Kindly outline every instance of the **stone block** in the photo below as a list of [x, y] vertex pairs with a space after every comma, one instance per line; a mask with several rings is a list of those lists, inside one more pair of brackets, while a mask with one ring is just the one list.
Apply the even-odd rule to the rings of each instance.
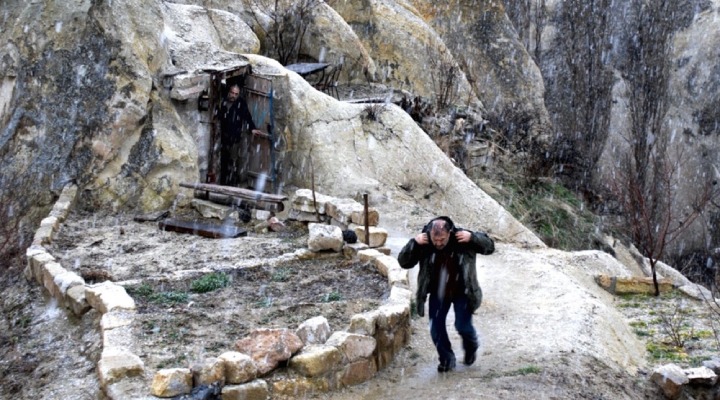
[[288, 366], [302, 375], [308, 377], [316, 377], [324, 374], [329, 371], [335, 370], [340, 366], [343, 359], [342, 353], [335, 346], [321, 345], [310, 345], [304, 347], [299, 353], [290, 359]]
[[329, 224], [335, 226], [339, 227], [342, 230], [346, 230], [348, 229], [348, 225], [347, 223], [343, 223], [333, 218], [331, 218]]
[[156, 399], [148, 395], [148, 382], [145, 377], [141, 375], [131, 376], [104, 386], [102, 393], [101, 398], [106, 399], [124, 399], [145, 400]]
[[385, 255], [391, 255], [392, 251], [392, 249], [388, 247], [380, 247], [376, 248], [376, 250]]
[[105, 348], [102, 352], [101, 357], [97, 364], [97, 368], [99, 380], [102, 387], [129, 377], [140, 375], [144, 373], [144, 364], [140, 358], [126, 349], [122, 348]]
[[75, 286], [70, 288], [67, 292], [65, 298], [65, 303], [68, 308], [71, 309], [74, 314], [78, 316], [81, 316], [91, 308], [87, 302], [85, 296], [85, 285], [81, 286]]
[[376, 323], [378, 318], [380, 314], [378, 310], [374, 310], [363, 313], [356, 314], [351, 317], [351, 321], [349, 326], [347, 330], [350, 333], [356, 333], [356, 334], [372, 336], [375, 334], [376, 328]]
[[381, 275], [385, 277], [389, 277], [389, 271], [394, 268], [397, 269], [401, 269], [398, 262], [394, 257], [385, 255], [378, 252], [380, 254], [371, 261]]
[[40, 275], [37, 273], [39, 266], [35, 265], [40, 261], [34, 259], [39, 256], [42, 258], [46, 257], [43, 255], [46, 254], [51, 259], [48, 261], [56, 261], [47, 251], [42, 245], [30, 245], [26, 250], [26, 267], [24, 270], [24, 274], [25, 278], [29, 281], [38, 279], [35, 277]]
[[225, 365], [224, 361], [217, 357], [209, 357], [202, 361], [193, 364], [191, 367], [193, 378], [193, 386], [208, 385], [219, 382], [221, 386], [224, 385], [225, 379]]
[[[364, 207], [360, 210], [354, 210], [351, 214], [351, 222], [355, 224], [365, 227], [365, 214], [364, 205], [361, 206]], [[379, 223], [380, 216], [378, 211], [374, 208], [370, 207], [369, 206], [367, 216], [368, 214], [368, 224], [370, 227], [377, 226]]]
[[682, 391], [682, 386], [687, 384], [689, 380], [683, 370], [678, 366], [674, 364], [669, 364], [658, 367], [651, 376], [651, 380], [657, 384], [662, 390], [665, 396], [669, 399], [678, 399]]
[[241, 384], [251, 381], [257, 377], [258, 371], [257, 367], [251, 357], [245, 354], [233, 351], [229, 351], [221, 354], [218, 358], [224, 363], [225, 379], [226, 384]]
[[376, 357], [376, 361], [378, 370], [381, 370], [391, 364], [394, 358], [394, 353], [391, 348], [388, 348], [384, 350], [378, 350]]
[[326, 203], [334, 198], [332, 197], [315, 192], [313, 201], [313, 193], [311, 189], [297, 189], [292, 200], [292, 208], [306, 212], [315, 213], [316, 209], [321, 214], [326, 214]]
[[343, 254], [345, 258], [350, 259], [358, 258], [358, 255], [360, 251], [370, 248], [366, 244], [362, 243], [357, 243], [351, 244], [345, 243], [343, 247]]
[[85, 282], [83, 278], [76, 274], [75, 272], [64, 270], [64, 271], [54, 276], [53, 284], [54, 288], [54, 294], [57, 293], [56, 297], [59, 300], [64, 300], [66, 294], [69, 289], [75, 286], [84, 286]]
[[42, 267], [47, 263], [56, 261], [56, 259], [45, 250], [44, 247], [37, 245], [32, 245], [33, 249], [30, 256], [28, 258], [28, 263], [31, 269], [33, 277], [38, 284], [43, 284], [42, 271]]
[[215, 203], [210, 201], [199, 199], [192, 199], [191, 204], [203, 217], [208, 218], [215, 218], [221, 220], [225, 219], [233, 212], [232, 208], [228, 206]]
[[314, 344], [323, 344], [327, 340], [331, 333], [331, 330], [327, 318], [323, 316], [317, 316], [304, 321], [295, 332], [305, 345]]
[[392, 287], [399, 286], [397, 287], [409, 288], [409, 271], [401, 268], [398, 266], [397, 268], [393, 268], [389, 270], [388, 277], [388, 284]]
[[61, 194], [58, 199], [55, 203], [52, 210], [49, 214], [49, 216], [58, 218], [58, 222], [62, 223], [65, 221], [74, 204], [76, 197], [78, 188], [75, 184], [70, 184], [65, 186]]
[[[623, 294], [654, 294], [655, 290], [652, 277], [620, 277], [604, 275], [599, 275], [594, 278], [598, 284], [607, 291], [612, 294], [618, 295]], [[673, 283], [668, 279], [658, 279], [658, 285], [661, 293], [667, 292], [673, 289]]]
[[55, 277], [59, 275], [67, 272], [59, 263], [55, 262], [48, 262], [43, 265], [41, 269], [42, 280], [42, 284], [49, 293], [58, 300], [62, 300], [64, 295], [55, 284]]
[[273, 388], [272, 393], [276, 396], [283, 396], [294, 399], [315, 397], [319, 393], [323, 393], [335, 388], [327, 378], [314, 378], [301, 377], [297, 378], [283, 379], [273, 382]]
[[693, 385], [714, 386], [718, 382], [718, 377], [713, 370], [704, 366], [700, 366], [702, 367], [690, 368], [684, 371], [689, 380], [689, 384]]
[[100, 326], [101, 330], [106, 330], [129, 326], [133, 324], [136, 315], [135, 311], [120, 310], [116, 310], [103, 314], [100, 321]]
[[120, 309], [127, 310], [135, 310], [136, 306], [134, 300], [127, 293], [123, 287], [108, 281], [97, 284], [86, 286], [85, 296], [88, 304], [99, 312], [103, 314], [107, 312]]
[[363, 335], [340, 331], [333, 333], [326, 343], [328, 345], [333, 346], [339, 349], [347, 362], [352, 363], [364, 359], [370, 358], [375, 351], [377, 344], [374, 337]]
[[258, 368], [258, 374], [263, 375], [271, 371], [277, 367], [279, 363], [289, 359], [295, 353], [303, 347], [303, 342], [294, 332], [287, 329], [273, 329], [262, 328], [254, 330], [247, 336], [237, 341], [235, 345], [237, 351], [249, 355], [253, 360]]
[[230, 385], [223, 387], [221, 395], [222, 400], [265, 400], [270, 398], [270, 392], [266, 381], [258, 379], [248, 383], [240, 385]]
[[359, 203], [352, 199], [344, 198], [334, 198], [326, 203], [326, 214], [341, 223], [346, 224], [352, 223], [352, 216], [353, 212], [363, 212], [363, 206]]
[[392, 330], [402, 325], [408, 325], [410, 320], [410, 304], [397, 304], [393, 303], [391, 304], [385, 304], [381, 306], [377, 310], [379, 314], [377, 320], [377, 325], [379, 329]]
[[403, 305], [406, 304], [410, 304], [413, 298], [413, 294], [412, 291], [405, 287], [397, 285], [393, 285], [395, 286], [391, 286], [391, 289], [389, 298], [389, 302], [394, 303], [398, 303]]
[[345, 387], [355, 385], [370, 380], [377, 372], [377, 365], [375, 359], [371, 359], [359, 360], [350, 364], [345, 366], [342, 370], [338, 372], [337, 380], [340, 387]]
[[113, 329], [106, 329], [101, 331], [101, 335], [103, 348], [124, 348], [128, 349], [133, 347], [135, 343], [135, 338], [134, 331], [131, 325], [125, 325], [127, 326], [117, 327]]
[[47, 245], [52, 243], [53, 234], [53, 230], [51, 226], [41, 226], [36, 231], [33, 240], [32, 245]]
[[369, 245], [371, 248], [375, 248], [384, 246], [387, 240], [388, 234], [387, 230], [378, 227], [372, 226], [369, 227], [369, 243], [366, 243], [365, 232], [365, 226], [360, 226], [355, 228], [355, 232], [358, 238], [358, 240]]
[[384, 255], [375, 249], [364, 249], [366, 250], [362, 250], [358, 251], [358, 259], [362, 262], [371, 262], [375, 259]]
[[307, 225], [309, 229], [308, 248], [315, 253], [323, 250], [332, 250], [336, 252], [341, 252], [344, 242], [341, 229], [335, 226], [315, 223], [311, 223]]
[[299, 221], [304, 222], [308, 222], [325, 223], [330, 219], [326, 215], [322, 214], [318, 214], [300, 211], [299, 210], [291, 209], [288, 213], [287, 219]]
[[167, 369], [162, 369], [156, 372], [151, 383], [151, 395], [164, 398], [177, 396], [190, 393], [192, 389], [192, 374], [189, 368], [171, 368]]
[[273, 214], [269, 211], [265, 210], [253, 210], [253, 217], [257, 220], [263, 221], [267, 221], [272, 215]]

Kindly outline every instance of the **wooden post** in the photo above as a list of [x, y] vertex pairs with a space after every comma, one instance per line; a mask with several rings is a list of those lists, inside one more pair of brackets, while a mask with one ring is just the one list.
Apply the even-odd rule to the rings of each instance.
[[364, 205], [364, 215], [365, 237], [365, 241], [368, 246], [370, 245], [369, 240], [369, 220], [368, 215], [369, 211], [368, 202], [368, 195], [366, 192], [364, 195], [363, 193]]

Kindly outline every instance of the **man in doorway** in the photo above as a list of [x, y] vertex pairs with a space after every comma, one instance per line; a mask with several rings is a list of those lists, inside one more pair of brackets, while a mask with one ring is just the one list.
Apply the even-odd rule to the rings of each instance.
[[220, 183], [224, 185], [231, 185], [237, 183], [237, 166], [235, 162], [237, 157], [237, 146], [240, 142], [242, 132], [249, 130], [255, 135], [262, 133], [255, 125], [246, 102], [240, 96], [240, 86], [234, 83], [229, 89], [226, 99], [222, 102], [219, 110], [220, 130], [220, 150]]
[[482, 299], [482, 292], [477, 279], [476, 264], [476, 253], [487, 255], [494, 253], [494, 241], [483, 232], [474, 232], [455, 227], [453, 221], [447, 217], [437, 217], [430, 221], [421, 232], [408, 242], [399, 253], [398, 262], [402, 268], [409, 269], [413, 267], [419, 262], [420, 268], [418, 274], [416, 300], [417, 311], [420, 316], [424, 316], [424, 308], [426, 299], [429, 293], [429, 313], [431, 337], [439, 355], [438, 372], [448, 372], [456, 367], [456, 359], [448, 335], [446, 325], [446, 317], [452, 304], [455, 314], [455, 327], [462, 339], [464, 351], [464, 364], [471, 365], [475, 362], [479, 341], [472, 323], [472, 315], [480, 306]]

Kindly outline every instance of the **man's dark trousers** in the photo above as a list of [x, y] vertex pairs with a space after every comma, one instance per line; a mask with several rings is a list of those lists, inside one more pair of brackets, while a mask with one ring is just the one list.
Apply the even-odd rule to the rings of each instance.
[[467, 353], [474, 353], [479, 346], [476, 332], [472, 324], [472, 311], [469, 310], [467, 298], [464, 296], [457, 296], [451, 299], [441, 300], [434, 294], [429, 295], [429, 312], [431, 336], [438, 352], [440, 364], [446, 366], [455, 365], [455, 355], [452, 349], [448, 335], [446, 325], [446, 318], [451, 304], [453, 305], [455, 316], [455, 327], [462, 338], [464, 351]]

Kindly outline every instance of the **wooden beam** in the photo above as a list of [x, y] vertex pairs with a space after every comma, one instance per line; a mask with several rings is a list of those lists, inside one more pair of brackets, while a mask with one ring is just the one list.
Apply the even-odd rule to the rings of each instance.
[[247, 236], [247, 231], [234, 225], [226, 224], [215, 224], [203, 222], [180, 220], [172, 218], [168, 218], [159, 222], [159, 229], [167, 231], [172, 231], [182, 233], [189, 233], [210, 238], [236, 238], [242, 236]]
[[197, 190], [223, 194], [256, 202], [266, 202], [281, 203], [288, 199], [287, 196], [270, 194], [241, 188], [214, 184], [202, 183], [182, 183], [178, 184], [182, 187], [189, 188]]

